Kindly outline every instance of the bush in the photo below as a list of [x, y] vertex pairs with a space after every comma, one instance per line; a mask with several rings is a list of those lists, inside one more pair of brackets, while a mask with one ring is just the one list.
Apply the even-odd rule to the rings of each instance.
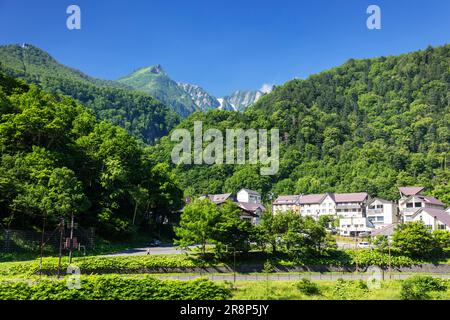
[[360, 280], [354, 281], [355, 280], [346, 281], [342, 279], [338, 279], [336, 284], [332, 290], [332, 297], [337, 300], [353, 300], [359, 297], [364, 297], [369, 290], [367, 285], [364, 281]]
[[200, 279], [192, 281], [161, 280], [148, 276], [139, 276], [123, 277], [115, 275], [82, 276], [81, 281], [81, 289], [77, 290], [75, 289], [71, 290], [67, 288], [65, 280], [37, 280], [33, 282], [16, 282], [0, 281], [0, 300], [222, 300], [231, 297], [231, 289], [227, 286], [218, 284], [206, 279]]
[[[181, 268], [179, 269], [192, 268], [199, 266], [205, 267], [211, 265], [203, 261], [194, 260], [181, 255], [177, 256], [141, 256], [119, 257], [90, 257], [78, 258], [74, 260], [74, 265], [78, 266], [83, 274], [96, 273], [126, 273], [157, 272], [162, 269]], [[39, 259], [33, 261], [0, 263], [0, 275], [8, 276], [9, 275], [34, 275], [39, 273]], [[56, 274], [58, 267], [58, 258], [43, 258], [43, 272], [46, 274]], [[62, 270], [66, 270], [68, 266], [68, 259], [63, 257], [62, 264]]]
[[296, 284], [297, 289], [302, 293], [309, 296], [310, 295], [318, 295], [320, 292], [319, 286], [315, 283], [308, 279], [307, 279], [304, 278], [299, 281]]
[[447, 290], [446, 282], [440, 279], [434, 278], [430, 276], [415, 276], [410, 278], [403, 281], [401, 288], [401, 299], [406, 300], [427, 300], [431, 298], [430, 293], [435, 292], [442, 292]]

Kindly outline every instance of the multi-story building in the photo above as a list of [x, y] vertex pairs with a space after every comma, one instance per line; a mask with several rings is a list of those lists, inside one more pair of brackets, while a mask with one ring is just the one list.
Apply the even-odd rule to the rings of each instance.
[[366, 211], [367, 203], [369, 199], [369, 194], [365, 193], [355, 193], [335, 194], [334, 198], [336, 203], [336, 213], [338, 216], [347, 218], [354, 217], [366, 217]]
[[243, 188], [237, 194], [237, 200], [238, 202], [251, 203], [255, 203], [260, 204], [261, 202], [261, 197], [260, 193], [257, 192], [249, 189]]
[[299, 195], [289, 195], [287, 196], [281, 196], [276, 199], [272, 204], [272, 212], [275, 214], [279, 212], [284, 212], [291, 211], [296, 213], [300, 213], [300, 205], [299, 201], [301, 196]]
[[367, 193], [326, 193], [322, 194], [298, 195], [281, 196], [274, 201], [273, 206], [273, 212], [277, 213], [289, 211], [297, 212], [303, 216], [309, 216], [317, 219], [321, 216], [334, 216], [340, 219], [340, 226], [341, 234], [346, 235], [351, 235], [366, 232], [373, 226], [367, 219], [366, 214], [367, 204], [369, 197]]
[[380, 229], [385, 227], [385, 226], [393, 224], [398, 222], [398, 210], [397, 205], [393, 202], [379, 198], [374, 198], [368, 203], [366, 212], [368, 220], [373, 224], [376, 229]]
[[299, 200], [300, 210], [300, 214], [303, 216], [311, 216], [315, 218], [325, 215], [333, 216], [336, 215], [336, 203], [334, 199], [335, 195], [331, 193], [327, 193], [323, 194], [319, 194], [301, 195]]
[[423, 208], [427, 208], [444, 210], [445, 206], [442, 202], [435, 198], [430, 196], [423, 195], [424, 187], [399, 187], [400, 196], [399, 205], [399, 210], [402, 222], [412, 221], [414, 216], [417, 211]]

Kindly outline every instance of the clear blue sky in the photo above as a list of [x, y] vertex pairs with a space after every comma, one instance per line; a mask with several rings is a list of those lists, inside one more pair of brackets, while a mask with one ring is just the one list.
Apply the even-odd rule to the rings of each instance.
[[[159, 63], [176, 80], [200, 85], [216, 96], [224, 95], [238, 89], [258, 89], [263, 83], [280, 84], [295, 77], [304, 78], [311, 74], [342, 64], [350, 58], [362, 58], [404, 53], [434, 45], [450, 44], [450, 1], [446, 0], [269, 0], [185, 0], [181, 1], [161, 0], [129, 1], [99, 0], [43, 0], [35, 1], [13, 0], [0, 0], [0, 44], [25, 42], [33, 44], [47, 51], [63, 64], [76, 68], [90, 75], [105, 79], [116, 79], [140, 67]], [[369, 4], [378, 4], [382, 11], [382, 29], [373, 31], [366, 29], [366, 10]], [[79, 5], [82, 12], [82, 30], [70, 31], [66, 28], [66, 8], [71, 4]]]

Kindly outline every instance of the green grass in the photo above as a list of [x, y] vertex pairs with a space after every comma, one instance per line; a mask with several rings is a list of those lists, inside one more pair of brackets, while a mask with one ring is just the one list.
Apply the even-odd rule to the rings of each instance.
[[[235, 300], [401, 300], [400, 292], [402, 280], [389, 280], [382, 282], [381, 288], [362, 289], [358, 288], [357, 281], [345, 281], [345, 285], [336, 290], [338, 283], [337, 281], [322, 280], [312, 281], [318, 285], [321, 292], [317, 295], [306, 295], [301, 293], [296, 287], [296, 281], [237, 281], [232, 299]], [[446, 292], [433, 294], [433, 299], [446, 300], [450, 300], [450, 291], [449, 288]]]

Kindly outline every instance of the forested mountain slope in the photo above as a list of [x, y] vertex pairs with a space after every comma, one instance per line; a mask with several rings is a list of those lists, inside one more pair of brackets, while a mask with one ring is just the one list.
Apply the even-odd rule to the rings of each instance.
[[[450, 89], [450, 44], [398, 56], [361, 60], [351, 60], [339, 67], [312, 76], [305, 80], [294, 80], [276, 88], [273, 92], [263, 97], [252, 107], [242, 113], [213, 110], [206, 113], [195, 113], [181, 123], [178, 127], [192, 130], [194, 121], [201, 120], [205, 131], [209, 127], [221, 129], [225, 133], [225, 128], [279, 128], [282, 141], [280, 156], [280, 169], [277, 175], [268, 177], [260, 176], [258, 168], [248, 165], [180, 166], [174, 169], [187, 195], [207, 193], [234, 192], [245, 186], [275, 196], [280, 194], [330, 192], [345, 192], [368, 191], [371, 195], [392, 199], [397, 199], [397, 185], [419, 185], [428, 187], [429, 191], [450, 206]], [[154, 157], [159, 160], [169, 161], [173, 144], [165, 137], [154, 149]]]
[[54, 229], [62, 217], [69, 221], [71, 214], [75, 214], [76, 223], [85, 228], [95, 227], [97, 234], [104, 238], [125, 238], [140, 230], [150, 231], [161, 218], [181, 207], [182, 194], [166, 164], [159, 164], [151, 161], [149, 149], [123, 129], [106, 121], [98, 121], [92, 111], [79, 104], [70, 97], [52, 94], [42, 91], [37, 87], [9, 77], [0, 72], [0, 228], [41, 230], [45, 216], [48, 229]]
[[13, 77], [20, 77], [31, 83], [37, 84], [45, 90], [55, 93], [68, 95], [94, 110], [98, 118], [109, 120], [125, 129], [130, 133], [148, 143], [153, 144], [162, 136], [166, 135], [179, 121], [178, 115], [167, 107], [147, 94], [134, 91], [116, 82], [99, 80], [88, 76], [76, 70], [63, 66], [45, 52], [31, 45], [9, 45], [0, 47], [0, 70]]

